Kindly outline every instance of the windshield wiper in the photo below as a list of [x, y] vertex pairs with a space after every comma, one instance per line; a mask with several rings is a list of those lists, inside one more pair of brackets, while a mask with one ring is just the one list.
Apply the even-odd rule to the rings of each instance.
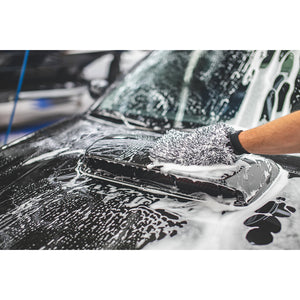
[[99, 111], [95, 111], [91, 114], [97, 117], [102, 117], [115, 120], [120, 121], [124, 124], [129, 128], [134, 129], [140, 129], [145, 130], [154, 131], [154, 130], [148, 127], [147, 124], [141, 121], [126, 117], [125, 115], [117, 111], [108, 111], [103, 110]]

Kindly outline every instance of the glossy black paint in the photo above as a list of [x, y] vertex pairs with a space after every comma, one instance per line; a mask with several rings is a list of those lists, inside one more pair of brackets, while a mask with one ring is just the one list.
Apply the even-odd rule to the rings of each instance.
[[[74, 151], [86, 148], [105, 131], [115, 132], [128, 131], [127, 127], [103, 121], [91, 121], [84, 118], [76, 118], [40, 131], [31, 138], [16, 145], [3, 150], [0, 155], [0, 212], [1, 216], [0, 245], [1, 249], [102, 249], [138, 249], [143, 247], [151, 241], [163, 238], [164, 236], [176, 234], [176, 229], [181, 227], [187, 222], [182, 219], [178, 220], [162, 210], [157, 211], [150, 208], [150, 204], [159, 201], [160, 195], [154, 196], [150, 193], [143, 193], [129, 189], [117, 187], [97, 179], [80, 176], [76, 179], [76, 170], [79, 160], [83, 158], [83, 154], [71, 154], [46, 160], [38, 161], [28, 165], [23, 164], [29, 159], [68, 145]], [[34, 205], [30, 208], [25, 208], [21, 216], [12, 212], [29, 202]], [[132, 208], [132, 202], [137, 197], [143, 197], [143, 201]], [[117, 192], [117, 197], [107, 201], [102, 201], [108, 195]], [[115, 240], [115, 236], [118, 231], [123, 238]], [[75, 180], [74, 185], [68, 185], [71, 180]], [[89, 211], [89, 218], [83, 217]], [[68, 139], [63, 135], [68, 132]], [[32, 199], [39, 199], [31, 203]], [[42, 141], [42, 146], [38, 143]]]
[[[160, 207], [152, 208], [153, 204], [161, 202], [166, 196], [146, 190], [142, 191], [138, 188], [125, 186], [122, 182], [125, 171], [119, 163], [110, 170], [121, 177], [117, 183], [86, 175], [80, 172], [80, 168], [87, 169], [87, 163], [93, 165], [93, 160], [90, 156], [94, 145], [102, 138], [112, 135], [134, 135], [148, 137], [148, 139], [158, 138], [160, 134], [143, 130], [129, 129], [124, 125], [99, 119], [95, 121], [87, 115], [70, 119], [42, 130], [15, 145], [2, 148], [0, 155], [0, 249], [140, 249], [153, 241], [176, 235], [178, 230], [187, 224], [187, 220], [181, 216], [169, 212]], [[190, 201], [171, 195], [172, 201], [184, 203]], [[131, 182], [141, 180], [137, 172], [131, 176]], [[45, 155], [59, 149], [65, 149], [59, 154]], [[106, 157], [101, 163], [110, 163]], [[155, 182], [159, 183], [161, 175]], [[219, 189], [216, 183], [214, 190]], [[164, 184], [160, 183], [159, 188]]]
[[297, 210], [292, 207], [286, 205], [283, 201], [286, 199], [282, 197], [278, 197], [275, 201], [270, 201], [263, 206], [259, 209], [254, 212], [258, 213], [245, 220], [244, 224], [249, 227], [255, 227], [247, 233], [246, 238], [249, 242], [255, 245], [267, 245], [273, 241], [273, 234], [277, 233], [281, 231], [281, 224], [278, 218], [289, 217]]

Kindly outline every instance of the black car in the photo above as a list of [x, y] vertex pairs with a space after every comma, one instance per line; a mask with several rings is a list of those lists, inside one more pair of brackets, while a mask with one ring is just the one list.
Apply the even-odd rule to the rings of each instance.
[[130, 73], [110, 87], [88, 112], [53, 125], [2, 147], [0, 154], [0, 249], [273, 249], [300, 249], [299, 210], [300, 157], [296, 155], [262, 157], [255, 155], [243, 155], [234, 165], [205, 167], [164, 164], [150, 160], [149, 151], [156, 141], [171, 128], [186, 130], [219, 122], [224, 122], [236, 128], [247, 128], [266, 122], [299, 108], [299, 52], [295, 51], [160, 51], [151, 53]]

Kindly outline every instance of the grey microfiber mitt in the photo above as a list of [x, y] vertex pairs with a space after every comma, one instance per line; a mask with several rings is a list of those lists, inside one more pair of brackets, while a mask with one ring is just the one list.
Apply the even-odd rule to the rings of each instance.
[[150, 150], [150, 158], [154, 161], [165, 163], [174, 163], [188, 166], [193, 165], [198, 165], [207, 166], [217, 164], [222, 164], [231, 165], [238, 159], [231, 145], [230, 139], [230, 135], [236, 131], [233, 128], [223, 123], [219, 123], [212, 125], [198, 128], [188, 132], [184, 132], [172, 129], [160, 138]]

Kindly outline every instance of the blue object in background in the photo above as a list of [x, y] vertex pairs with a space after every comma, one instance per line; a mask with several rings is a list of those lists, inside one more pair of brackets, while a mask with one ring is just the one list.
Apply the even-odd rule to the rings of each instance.
[[4, 144], [7, 144], [7, 142], [9, 135], [10, 134], [14, 116], [15, 114], [16, 107], [19, 96], [19, 92], [20, 93], [23, 81], [27, 63], [29, 54], [29, 50], [26, 50], [25, 52], [22, 66], [19, 79], [17, 90], [14, 102], [13, 110], [11, 114], [10, 120], [8, 126], [8, 127], [4, 140]]
[[42, 98], [38, 98], [40, 99], [36, 99], [36, 101], [35, 105], [37, 108], [44, 109], [48, 108], [52, 106], [53, 106], [53, 102], [52, 99]]

